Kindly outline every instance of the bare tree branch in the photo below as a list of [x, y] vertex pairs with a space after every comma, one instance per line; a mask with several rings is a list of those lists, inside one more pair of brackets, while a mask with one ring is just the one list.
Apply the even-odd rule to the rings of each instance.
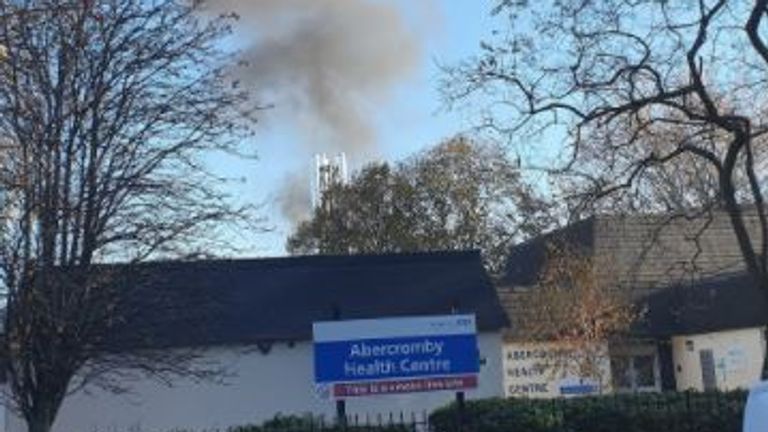
[[[768, 216], [765, 208], [766, 178], [759, 168], [766, 159], [766, 123], [768, 84], [768, 48], [762, 36], [768, 7], [767, 1], [689, 0], [677, 2], [632, 1], [576, 2], [543, 1], [538, 3], [499, 1], [494, 9], [500, 17], [509, 12], [509, 30], [482, 44], [481, 55], [445, 69], [444, 95], [449, 104], [462, 103], [484, 107], [484, 128], [507, 135], [506, 139], [518, 152], [530, 154], [552, 179], [561, 198], [577, 218], [594, 211], [673, 211], [691, 215], [703, 209], [720, 208], [727, 212], [747, 270], [768, 297]], [[554, 141], [561, 143], [558, 154], [552, 150]]]
[[[204, 157], [215, 151], [238, 154], [260, 107], [248, 101], [248, 94], [232, 85], [226, 74], [234, 59], [221, 50], [221, 39], [227, 35], [232, 17], [202, 18], [198, 2], [125, 0], [34, 0], [22, 2], [0, 2], [0, 45], [5, 49], [0, 64], [0, 269], [5, 297], [4, 334], [0, 347], [13, 405], [26, 421], [31, 432], [48, 432], [63, 399], [71, 392], [92, 383], [114, 391], [127, 391], [122, 377], [134, 372], [162, 380], [181, 374], [196, 378], [212, 377], [215, 367], [198, 363], [201, 353], [198, 348], [152, 349], [155, 328], [136, 326], [138, 298], [148, 298], [140, 277], [113, 271], [104, 263], [121, 261], [130, 274], [133, 263], [152, 257], [186, 256], [216, 242], [214, 234], [222, 224], [245, 223], [252, 215], [250, 208], [235, 206], [220, 187], [222, 179], [207, 169]], [[190, 300], [153, 292], [151, 307], [168, 319], [189, 320]], [[127, 325], [134, 327], [134, 339], [125, 339]]]

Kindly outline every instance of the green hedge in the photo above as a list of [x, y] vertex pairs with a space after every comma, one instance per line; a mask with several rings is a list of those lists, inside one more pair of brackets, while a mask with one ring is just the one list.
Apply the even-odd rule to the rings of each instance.
[[406, 423], [402, 424], [378, 424], [374, 423], [370, 424], [356, 424], [352, 421], [345, 427], [341, 427], [334, 422], [326, 420], [325, 418], [311, 415], [301, 416], [290, 415], [290, 416], [278, 415], [272, 419], [267, 421], [260, 425], [247, 425], [230, 428], [228, 432], [343, 432], [409, 432], [415, 429]]
[[[546, 400], [530, 399], [490, 399], [467, 402], [464, 418], [464, 430], [475, 432], [696, 432], [741, 432], [743, 411], [747, 395], [742, 391], [729, 392], [685, 393], [642, 394]], [[435, 432], [458, 432], [458, 417], [455, 404], [435, 411], [430, 417], [430, 422]]]

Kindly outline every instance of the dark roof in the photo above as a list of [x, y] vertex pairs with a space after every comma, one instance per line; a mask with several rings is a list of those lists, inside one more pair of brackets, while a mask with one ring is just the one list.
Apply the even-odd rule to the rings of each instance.
[[[535, 284], [537, 276], [543, 265], [549, 243], [564, 244], [581, 252], [585, 252], [603, 260], [610, 259], [612, 272], [636, 290], [651, 291], [673, 283], [676, 279], [687, 278], [692, 271], [705, 278], [743, 269], [743, 259], [727, 212], [719, 209], [697, 215], [663, 214], [659, 213], [603, 214], [596, 215], [511, 247], [504, 275], [501, 279], [502, 286], [530, 286]], [[751, 235], [761, 235], [757, 230], [759, 224], [750, 222], [757, 216], [747, 208], [744, 217], [748, 219], [747, 228]]]
[[[608, 214], [596, 215], [515, 246], [511, 248], [505, 274], [500, 280], [499, 290], [503, 305], [511, 316], [523, 316], [519, 310], [519, 297], [525, 293], [525, 288], [534, 287], [544, 264], [549, 243], [562, 244], [591, 254], [607, 277], [616, 278], [619, 285], [628, 290], [632, 300], [649, 309], [645, 317], [633, 330], [636, 335], [664, 336], [749, 327], [768, 323], [768, 303], [744, 271], [743, 258], [727, 213], [719, 209], [697, 217], [672, 214]], [[759, 235], [757, 223], [747, 223], [751, 235]], [[753, 209], [745, 208], [748, 220], [757, 216]]]
[[639, 324], [636, 333], [662, 337], [674, 335], [696, 334], [733, 329], [763, 326], [768, 322], [768, 303], [765, 294], [761, 292], [750, 275], [744, 272], [738, 272], [709, 278], [686, 285], [674, 285], [650, 295], [647, 300], [647, 312]]
[[137, 328], [150, 329], [142, 344], [156, 346], [224, 345], [266, 341], [311, 339], [312, 322], [322, 320], [444, 314], [456, 312], [476, 313], [479, 331], [495, 331], [507, 326], [507, 319], [477, 251], [341, 256], [310, 256], [278, 258], [145, 263], [134, 267], [113, 266], [119, 286], [137, 287], [127, 310], [131, 310], [124, 327], [127, 335]]
[[563, 243], [580, 250], [591, 250], [594, 246], [595, 217], [591, 217], [549, 233], [536, 237], [512, 247], [509, 252], [504, 274], [499, 282], [500, 286], [532, 286], [537, 282], [541, 268], [543, 267], [549, 245], [555, 243]]

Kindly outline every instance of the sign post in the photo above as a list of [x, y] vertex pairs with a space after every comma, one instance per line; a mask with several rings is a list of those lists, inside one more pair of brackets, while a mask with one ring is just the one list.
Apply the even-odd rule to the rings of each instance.
[[346, 401], [343, 399], [337, 399], [336, 402], [336, 410], [337, 422], [338, 426], [342, 428], [346, 428], [347, 424], [346, 405]]
[[[340, 429], [345, 430], [347, 425], [346, 402], [344, 399], [336, 399], [336, 414], [337, 424], [342, 428]], [[340, 308], [336, 305], [334, 305], [332, 314], [333, 316], [333, 320], [337, 321], [341, 320], [341, 312]]]
[[339, 401], [344, 398], [418, 392], [445, 391], [457, 392], [477, 387], [479, 368], [475, 315], [447, 315], [435, 316], [318, 322], [313, 325], [315, 382], [319, 395]]
[[465, 401], [465, 393], [462, 391], [456, 393], [456, 397], [457, 409], [456, 411], [457, 417], [458, 432], [464, 432], [466, 406]]

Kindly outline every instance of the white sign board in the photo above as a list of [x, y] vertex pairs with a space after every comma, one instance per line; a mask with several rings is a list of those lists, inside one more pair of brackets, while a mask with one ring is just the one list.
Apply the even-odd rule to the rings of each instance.
[[[563, 360], [553, 361], [555, 356], [563, 356], [563, 348], [554, 343], [507, 343], [504, 348], [504, 369], [505, 393], [507, 397], [548, 398], [596, 394], [600, 393], [600, 385], [597, 380], [587, 377], [580, 377], [570, 371], [558, 370], [552, 365]], [[608, 370], [608, 362], [606, 358], [606, 374]]]

